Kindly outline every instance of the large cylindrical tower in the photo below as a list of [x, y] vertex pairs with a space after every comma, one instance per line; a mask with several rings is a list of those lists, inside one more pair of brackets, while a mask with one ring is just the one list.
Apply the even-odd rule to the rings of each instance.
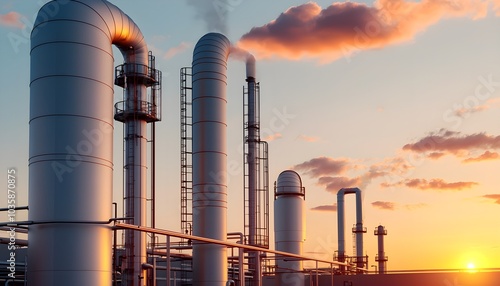
[[[108, 225], [102, 224], [111, 218], [112, 200], [113, 140], [113, 64], [112, 43], [119, 47], [127, 64], [148, 65], [148, 51], [141, 32], [135, 23], [118, 8], [104, 0], [77, 0], [71, 1], [51, 1], [40, 9], [31, 36], [30, 128], [29, 183], [29, 219], [35, 223], [29, 228], [28, 277], [31, 285], [111, 285], [111, 231]], [[137, 93], [144, 92], [142, 87], [131, 87]]]
[[[224, 35], [216, 33], [209, 33], [202, 37], [196, 45], [193, 53], [192, 74], [192, 135], [193, 197], [193, 235], [211, 238], [226, 241], [227, 200], [227, 183], [226, 110], [227, 60], [230, 48], [230, 42]], [[226, 250], [225, 246], [193, 243], [193, 285], [224, 285], [227, 281], [227, 267]]]
[[[295, 171], [287, 170], [281, 173], [278, 177], [275, 187], [274, 215], [275, 243], [275, 249], [281, 251], [302, 255], [303, 245], [305, 238], [305, 191], [300, 177]], [[302, 261], [298, 260], [294, 260], [276, 259], [277, 270], [276, 279], [276, 285], [304, 285], [304, 275], [300, 272], [303, 270]]]

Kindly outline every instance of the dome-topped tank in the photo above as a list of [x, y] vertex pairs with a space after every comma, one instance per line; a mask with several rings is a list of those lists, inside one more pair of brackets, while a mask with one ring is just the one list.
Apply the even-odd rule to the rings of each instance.
[[[303, 249], [303, 243], [305, 240], [305, 193], [300, 176], [294, 171], [290, 170], [286, 170], [279, 175], [275, 186], [275, 196], [274, 209], [275, 249], [281, 251], [302, 255]], [[292, 260], [276, 259], [277, 268], [276, 285], [304, 285], [304, 275], [300, 272], [303, 270], [302, 261]]]
[[305, 196], [304, 188], [302, 186], [302, 182], [300, 177], [298, 173], [292, 170], [286, 170], [279, 174], [276, 184], [275, 196], [286, 195], [296, 195]]

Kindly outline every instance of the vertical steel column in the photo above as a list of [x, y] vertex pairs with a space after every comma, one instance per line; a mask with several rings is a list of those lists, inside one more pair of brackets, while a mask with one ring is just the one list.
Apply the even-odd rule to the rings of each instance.
[[[193, 235], [211, 238], [225, 241], [227, 230], [226, 222], [227, 218], [227, 185], [226, 108], [227, 104], [226, 93], [226, 81], [227, 59], [229, 54], [230, 44], [229, 40], [221, 34], [215, 33], [209, 33], [202, 37], [196, 45], [193, 53], [192, 74], [192, 136], [193, 194]], [[226, 247], [222, 246], [193, 242], [193, 284], [202, 286], [209, 285], [222, 285], [227, 282], [227, 262]]]

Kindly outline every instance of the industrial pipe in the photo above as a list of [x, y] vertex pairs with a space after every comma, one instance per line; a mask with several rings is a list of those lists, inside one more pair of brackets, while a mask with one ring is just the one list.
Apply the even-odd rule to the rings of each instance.
[[344, 198], [346, 194], [356, 194], [356, 224], [354, 230], [356, 237], [356, 252], [357, 268], [364, 268], [363, 255], [363, 233], [367, 231], [363, 228], [362, 206], [362, 202], [361, 191], [359, 188], [343, 188], [338, 191], [337, 196], [337, 204], [338, 226], [338, 262], [345, 262], [346, 255], [345, 248], [345, 221]]
[[[142, 34], [136, 24], [125, 14], [115, 6], [104, 0], [50, 1], [40, 9], [31, 36], [30, 126], [29, 185], [29, 221], [107, 221], [111, 216], [113, 169], [113, 61], [112, 44], [116, 45], [122, 53], [126, 63], [141, 66], [148, 66], [148, 51]], [[29, 229], [28, 278], [30, 285], [40, 286], [49, 285], [110, 285], [112, 280], [112, 258], [111, 231], [110, 226], [90, 223], [71, 224], [45, 223], [32, 225]], [[137, 86], [128, 88], [125, 93], [140, 97], [144, 96], [145, 88]], [[143, 258], [141, 254], [134, 263], [141, 265]]]

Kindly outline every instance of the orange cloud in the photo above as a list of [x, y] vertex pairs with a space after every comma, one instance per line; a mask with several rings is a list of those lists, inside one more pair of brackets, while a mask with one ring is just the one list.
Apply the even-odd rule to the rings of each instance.
[[316, 211], [331, 212], [336, 212], [337, 210], [337, 204], [335, 203], [332, 205], [322, 205], [311, 208], [312, 211]]
[[303, 135], [299, 135], [298, 138], [299, 139], [306, 142], [315, 142], [319, 141], [319, 137], [314, 137]]
[[467, 163], [484, 161], [489, 160], [495, 160], [500, 158], [500, 155], [496, 152], [485, 151], [484, 153], [476, 157], [471, 157], [464, 160], [461, 162]]
[[386, 183], [382, 183], [380, 186], [384, 188], [391, 187], [398, 187], [405, 186], [411, 188], [423, 190], [438, 190], [446, 191], [444, 190], [459, 191], [465, 189], [469, 189], [478, 184], [477, 182], [447, 182], [442, 179], [439, 178], [435, 179], [428, 180], [424, 179], [408, 179], [392, 184]]
[[381, 201], [374, 201], [376, 202], [372, 202], [371, 205], [376, 208], [383, 210], [395, 210], [396, 206], [395, 203], [391, 202]]
[[499, 16], [500, 16], [500, 0], [492, 0], [493, 5], [493, 9], [496, 15]]
[[169, 59], [180, 53], [181, 53], [191, 47], [191, 44], [186, 42], [181, 42], [180, 44], [174, 47], [173, 47], [166, 51], [163, 57], [165, 58], [163, 59]]
[[238, 45], [253, 52], [257, 57], [266, 58], [276, 57], [289, 59], [316, 58], [323, 62], [333, 61], [343, 56], [348, 57], [353, 53], [359, 51], [379, 48], [412, 40], [416, 34], [423, 31], [432, 25], [445, 18], [468, 17], [475, 19], [484, 17], [487, 13], [488, 3], [483, 1], [467, 0], [442, 1], [430, 0], [425, 0], [417, 2], [400, 0], [377, 0], [372, 7], [360, 3], [350, 2], [335, 3], [323, 9], [315, 1], [289, 8], [274, 20], [260, 27], [254, 27], [240, 39]]
[[12, 11], [6, 14], [0, 15], [0, 25], [5, 26], [15, 27], [16, 28], [22, 29], [26, 26], [21, 22], [21, 19], [22, 15], [16, 12]]
[[271, 134], [263, 138], [262, 140], [265, 141], [269, 142], [272, 141], [279, 139], [281, 139], [283, 137], [281, 133], [273, 133], [275, 134]]
[[500, 194], [488, 194], [481, 197], [483, 197], [489, 199], [494, 200], [495, 205], [496, 204], [500, 204]]

